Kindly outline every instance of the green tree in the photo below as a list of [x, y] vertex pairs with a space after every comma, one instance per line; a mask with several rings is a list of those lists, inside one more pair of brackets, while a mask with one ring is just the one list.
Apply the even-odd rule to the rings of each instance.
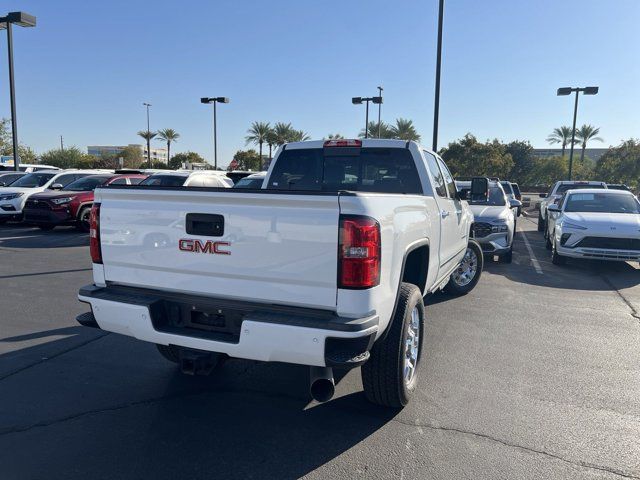
[[151, 162], [150, 141], [158, 134], [155, 132], [150, 131], [146, 130], [148, 131], [139, 131], [137, 134], [141, 137], [146, 140], [147, 146], [147, 161], [149, 166], [151, 166]]
[[64, 150], [58, 149], [53, 149], [43, 153], [40, 157], [41, 163], [64, 169], [69, 168], [92, 168], [96, 158], [83, 152], [78, 148], [74, 146], [64, 148]]
[[301, 130], [297, 130], [293, 129], [290, 134], [288, 142], [298, 142], [310, 140], [310, 135], [305, 132]]
[[509, 179], [514, 182], [524, 185], [531, 185], [529, 176], [531, 173], [535, 162], [534, 149], [528, 141], [523, 141], [515, 140], [505, 145], [505, 152], [511, 155], [513, 162], [513, 167], [509, 174]]
[[510, 154], [506, 150], [506, 146], [497, 140], [489, 141], [485, 143], [478, 142], [475, 136], [469, 133], [461, 139], [451, 143], [440, 152], [442, 157], [448, 165], [454, 176], [494, 176], [504, 178], [508, 178], [510, 172], [513, 167], [513, 160]]
[[233, 158], [233, 161], [228, 168], [232, 168], [232, 164], [234, 169], [247, 171], [248, 170], [255, 171], [259, 171], [261, 168], [261, 158], [255, 150], [251, 149], [250, 150], [244, 151], [241, 150], [236, 153]]
[[273, 159], [272, 158], [272, 148], [277, 145], [277, 138], [275, 132], [273, 128], [270, 128], [265, 140], [269, 148], [269, 160]]
[[[378, 122], [370, 121], [367, 126], [368, 134], [368, 138], [378, 138], [389, 139], [394, 138], [392, 127], [384, 122], [380, 122], [380, 136], [378, 136], [379, 131], [378, 128]], [[365, 131], [366, 130], [362, 129], [359, 134], [359, 138], [365, 138]]]
[[623, 142], [619, 145], [615, 147], [610, 147], [600, 159], [595, 168], [595, 178], [612, 183], [624, 183], [637, 192], [640, 188], [640, 139], [632, 139]]
[[328, 140], [336, 140], [342, 139], [346, 138], [342, 135], [338, 133], [334, 133], [336, 134], [330, 134], [325, 138]]
[[271, 131], [271, 128], [269, 122], [253, 122], [251, 126], [248, 130], [245, 139], [245, 144], [255, 144], [259, 146], [259, 157], [262, 158], [262, 150], [263, 144], [267, 142], [268, 136]]
[[180, 134], [174, 130], [170, 128], [165, 128], [167, 129], [162, 129], [157, 132], [157, 136], [158, 140], [164, 141], [167, 146], [167, 159], [171, 159], [170, 152], [171, 144], [178, 141]]
[[554, 128], [553, 132], [547, 137], [547, 142], [551, 144], [556, 144], [560, 143], [562, 147], [562, 156], [564, 156], [566, 147], [571, 141], [572, 135], [572, 128], [567, 126], [563, 126], [558, 128]]
[[278, 122], [274, 125], [273, 132], [275, 145], [279, 146], [289, 142], [292, 135], [293, 128], [290, 122], [286, 124], [282, 122]]
[[196, 152], [189, 151], [187, 152], [179, 153], [175, 155], [170, 159], [168, 163], [168, 167], [172, 169], [178, 169], [182, 168], [182, 163], [206, 163], [204, 158]]
[[599, 128], [597, 128], [591, 125], [585, 124], [576, 130], [576, 138], [581, 147], [581, 155], [580, 160], [583, 165], [584, 161], [585, 153], [588, 141], [593, 140], [603, 142], [602, 138], [597, 136], [599, 132]]
[[419, 142], [421, 138], [414, 126], [412, 120], [404, 119], [400, 118], [396, 120], [396, 124], [391, 126], [392, 139], [393, 138], [410, 141], [414, 141]]

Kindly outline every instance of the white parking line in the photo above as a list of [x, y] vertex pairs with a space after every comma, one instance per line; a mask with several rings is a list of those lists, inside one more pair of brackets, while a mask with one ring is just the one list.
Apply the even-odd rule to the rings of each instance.
[[543, 274], [542, 268], [541, 267], [537, 259], [534, 254], [531, 246], [524, 231], [520, 229], [520, 233], [525, 243], [525, 245], [528, 251], [531, 258], [531, 261], [534, 268], [538, 274]]

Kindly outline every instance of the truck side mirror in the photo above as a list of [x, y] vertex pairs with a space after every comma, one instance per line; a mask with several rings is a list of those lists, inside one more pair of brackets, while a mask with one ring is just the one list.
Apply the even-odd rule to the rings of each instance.
[[50, 189], [55, 190], [61, 190], [63, 187], [63, 185], [59, 183], [55, 183], [50, 186]]
[[473, 177], [471, 181], [470, 196], [471, 201], [477, 201], [482, 202], [488, 200], [489, 182], [488, 178], [484, 177]]
[[518, 200], [514, 199], [510, 199], [509, 201], [511, 209], [512, 208], [518, 208], [522, 207], [522, 202], [521, 202]]
[[550, 212], [559, 212], [560, 210], [560, 209], [558, 205], [554, 203], [555, 204], [552, 204], [548, 205], [547, 210]]

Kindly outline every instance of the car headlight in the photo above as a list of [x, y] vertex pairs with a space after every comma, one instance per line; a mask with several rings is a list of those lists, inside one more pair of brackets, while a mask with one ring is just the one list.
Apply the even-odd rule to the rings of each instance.
[[564, 222], [561, 224], [561, 228], [566, 229], [587, 230], [587, 227], [568, 222]]
[[12, 193], [10, 194], [0, 195], [0, 201], [5, 200], [10, 200], [18, 198], [24, 195], [23, 193]]
[[492, 233], [496, 233], [507, 232], [508, 230], [508, 226], [504, 224], [500, 225], [492, 225], [491, 229], [492, 231]]
[[63, 198], [59, 198], [51, 199], [53, 200], [51, 201], [57, 205], [59, 205], [71, 202], [73, 199], [73, 197], [61, 197]]

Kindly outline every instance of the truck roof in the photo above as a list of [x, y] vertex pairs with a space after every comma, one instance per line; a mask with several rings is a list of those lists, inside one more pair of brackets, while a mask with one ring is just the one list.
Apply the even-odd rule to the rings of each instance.
[[[431, 150], [422, 146], [416, 142], [396, 139], [377, 139], [370, 138], [366, 139], [356, 139], [362, 142], [362, 148], [406, 148], [410, 143], [414, 143], [418, 148], [433, 154]], [[323, 148], [324, 144], [327, 140], [309, 140], [311, 141], [294, 142], [285, 144], [285, 149], [300, 149]], [[352, 139], [339, 139], [347, 141]]]

